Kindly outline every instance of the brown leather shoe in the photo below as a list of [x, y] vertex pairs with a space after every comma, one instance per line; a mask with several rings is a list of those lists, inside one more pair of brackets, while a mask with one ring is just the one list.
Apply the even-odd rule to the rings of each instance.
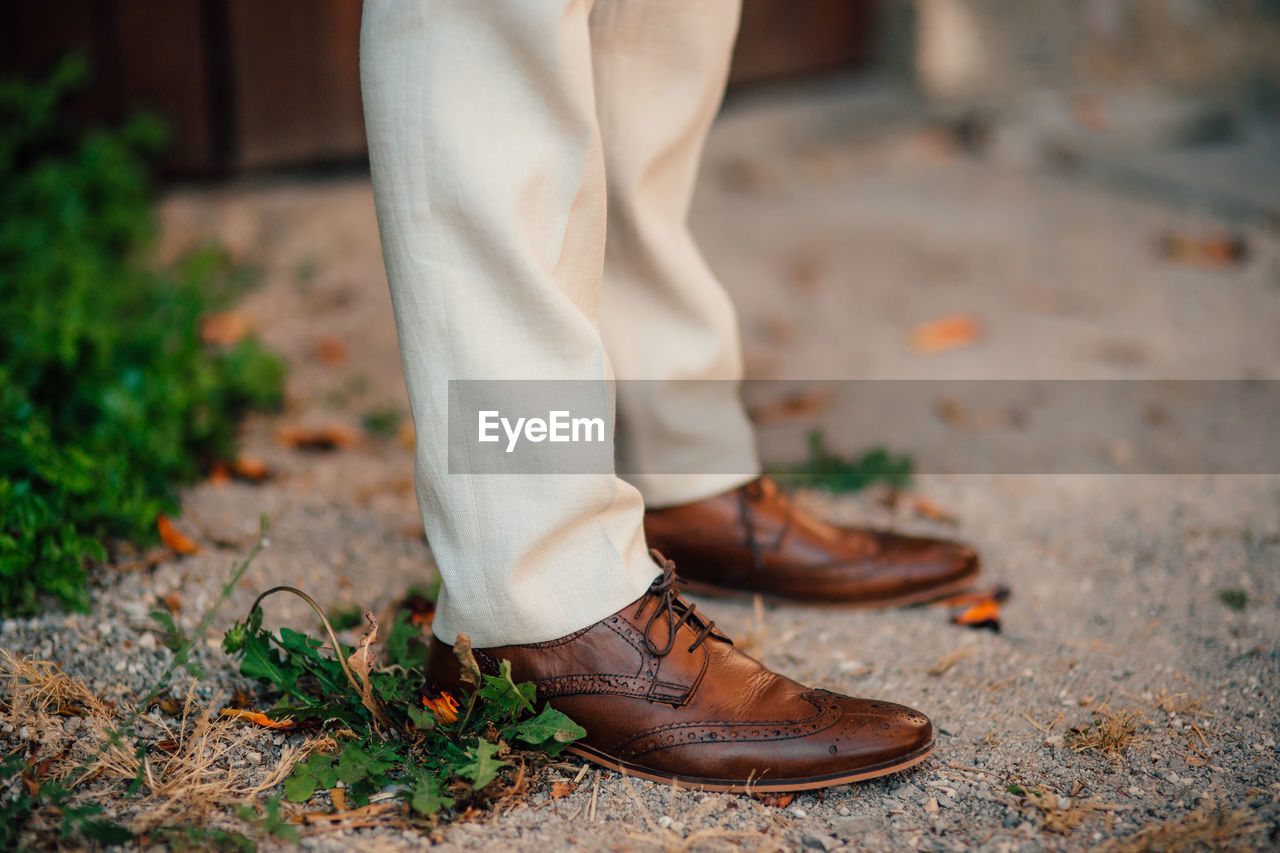
[[[774, 673], [738, 649], [675, 592], [673, 565], [663, 560], [665, 570], [643, 597], [619, 612], [578, 632], [550, 642], [473, 650], [482, 670], [497, 675], [501, 659], [510, 660], [515, 681], [534, 681], [539, 698], [585, 727], [588, 736], [567, 750], [603, 766], [646, 779], [717, 791], [796, 791], [826, 787], [885, 775], [919, 763], [935, 748], [932, 727], [926, 716], [906, 707], [808, 688]], [[427, 674], [435, 688], [463, 695], [458, 663], [448, 645], [433, 640]]]
[[979, 574], [979, 558], [971, 548], [949, 541], [832, 525], [796, 509], [773, 481], [763, 477], [734, 490], [696, 503], [646, 512], [644, 523], [648, 544], [677, 563], [690, 591], [733, 596], [760, 594], [769, 599], [846, 606], [897, 606], [935, 599], [967, 587]]

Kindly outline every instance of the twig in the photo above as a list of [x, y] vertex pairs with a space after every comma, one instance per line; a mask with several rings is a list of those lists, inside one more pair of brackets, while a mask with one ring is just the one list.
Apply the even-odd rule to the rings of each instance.
[[275, 593], [282, 592], [289, 592], [303, 599], [319, 617], [334, 649], [336, 657], [357, 695], [361, 695], [363, 689], [352, 672], [331, 624], [319, 604], [307, 593], [295, 587], [287, 585], [280, 585], [267, 590], [260, 594], [255, 600], [249, 610], [250, 615], [258, 609], [263, 599]]
[[371, 825], [363, 822], [366, 819], [390, 812], [402, 810], [403, 806], [399, 803], [372, 803], [363, 807], [336, 813], [306, 813], [300, 816], [298, 820], [305, 825], [331, 825], [340, 823], [355, 826], [347, 823], [349, 821], [361, 821], [358, 825], [363, 826]]
[[1052, 721], [1047, 724], [1040, 724], [1024, 711], [1020, 715], [1029, 722], [1039, 731], [1043, 734], [1048, 734], [1056, 723], [1056, 720]]
[[978, 768], [958, 765], [948, 765], [942, 766], [946, 769], [969, 772], [975, 772], [991, 776], [998, 779], [1003, 782], [1007, 781], [1007, 777], [997, 773]]

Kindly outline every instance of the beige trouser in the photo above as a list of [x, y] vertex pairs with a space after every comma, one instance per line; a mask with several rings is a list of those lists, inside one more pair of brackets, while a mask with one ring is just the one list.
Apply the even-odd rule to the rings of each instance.
[[[375, 199], [417, 440], [415, 461], [420, 509], [444, 581], [434, 631], [446, 642], [463, 632], [479, 647], [554, 639], [589, 625], [640, 597], [656, 573], [641, 528], [644, 507], [698, 500], [745, 482], [758, 470], [749, 425], [731, 382], [691, 383], [676, 380], [741, 378], [736, 318], [727, 296], [693, 244], [685, 221], [704, 138], [721, 99], [738, 15], [739, 0], [365, 0], [361, 46], [361, 73]], [[476, 475], [448, 472], [449, 379], [608, 379], [616, 378], [662, 380], [618, 388], [618, 458], [631, 483], [612, 474]]]

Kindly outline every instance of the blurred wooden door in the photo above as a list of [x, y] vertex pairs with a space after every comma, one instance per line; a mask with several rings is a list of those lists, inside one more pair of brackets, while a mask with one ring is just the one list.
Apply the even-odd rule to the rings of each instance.
[[[213, 174], [327, 162], [357, 161], [365, 155], [357, 60], [361, 0], [16, 0], [0, 3], [0, 69], [41, 73], [68, 50], [82, 50], [94, 68], [94, 84], [78, 108], [93, 120], [116, 121], [132, 109], [145, 108], [159, 113], [173, 125], [176, 138], [165, 169], [174, 174]], [[874, 0], [745, 0], [740, 38], [730, 82], [743, 84], [866, 64], [873, 53]]]

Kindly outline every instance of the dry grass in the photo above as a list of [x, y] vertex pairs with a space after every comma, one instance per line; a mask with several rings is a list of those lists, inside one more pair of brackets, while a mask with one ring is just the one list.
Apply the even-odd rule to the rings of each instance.
[[1094, 798], [1082, 800], [1075, 797], [1068, 798], [1067, 806], [1061, 805], [1059, 796], [1051, 792], [1029, 789], [1024, 791], [1024, 796], [1041, 813], [1043, 821], [1041, 827], [1044, 832], [1061, 835], [1069, 835], [1080, 825], [1092, 819], [1108, 817], [1114, 812], [1124, 807], [1114, 804], [1106, 803]]
[[[650, 845], [666, 853], [690, 853], [702, 849], [724, 849], [732, 845], [734, 849], [742, 848], [762, 851], [778, 849], [778, 839], [759, 832], [732, 831], [718, 827], [698, 829], [686, 835], [682, 835], [657, 822], [626, 776], [622, 780], [626, 790], [643, 819], [648, 831], [644, 833], [627, 833], [628, 838], [645, 845]], [[690, 825], [706, 816], [705, 808], [701, 806], [693, 810], [685, 819]]]
[[934, 676], [942, 676], [957, 664], [967, 658], [976, 655], [978, 650], [970, 645], [956, 649], [940, 658], [935, 664], [926, 670], [927, 674]]
[[769, 631], [764, 616], [764, 605], [762, 597], [758, 594], [753, 597], [753, 623], [751, 628], [735, 639], [735, 644], [744, 652], [758, 657], [762, 656], [769, 639]]
[[[117, 784], [108, 786], [107, 797], [118, 797], [117, 786], [142, 779], [141, 793], [128, 825], [139, 834], [175, 822], [203, 824], [213, 809], [246, 802], [282, 783], [298, 760], [305, 758], [306, 745], [285, 744], [279, 759], [271, 767], [234, 766], [234, 759], [245, 754], [264, 733], [227, 718], [220, 718], [196, 707], [193, 692], [188, 692], [181, 719], [173, 727], [157, 717], [147, 716], [141, 719], [156, 737], [139, 758], [134, 742], [113, 742], [85, 775], [84, 782], [105, 781]], [[101, 732], [102, 743], [111, 740], [110, 732]]]
[[[73, 783], [76, 804], [95, 803], [106, 807], [110, 816], [138, 834], [176, 823], [203, 825], [214, 811], [250, 800], [284, 781], [296, 761], [304, 759], [315, 744], [285, 745], [279, 759], [269, 766], [238, 766], [234, 763], [267, 733], [226, 718], [217, 718], [196, 703], [195, 683], [187, 693], [179, 716], [167, 721], [161, 715], [143, 714], [132, 723], [132, 736], [125, 737], [117, 730], [124, 720], [75, 679], [50, 662], [18, 657], [0, 648], [0, 674], [4, 679], [7, 696], [6, 721], [31, 733], [38, 780], [66, 780], [79, 769], [84, 771]], [[57, 715], [82, 717], [81, 729], [69, 733]], [[126, 788], [140, 781], [139, 793], [126, 798]]]
[[1147, 827], [1125, 838], [1113, 839], [1094, 849], [1094, 853], [1167, 853], [1175, 851], [1251, 851], [1265, 848], [1266, 840], [1261, 837], [1267, 826], [1246, 810], [1227, 811], [1212, 804], [1199, 808], [1184, 817]]
[[1155, 708], [1169, 715], [1181, 715], [1200, 714], [1206, 716], [1212, 716], [1200, 710], [1206, 700], [1205, 696], [1193, 698], [1187, 693], [1170, 693], [1167, 689], [1162, 689], [1160, 694], [1156, 696], [1152, 703]]
[[0, 673], [6, 681], [10, 721], [17, 727], [36, 722], [46, 722], [50, 714], [107, 719], [110, 715], [108, 708], [80, 682], [66, 675], [58, 665], [52, 662], [17, 657], [5, 649], [0, 649]]
[[1109, 705], [1104, 704], [1094, 711], [1094, 721], [1087, 727], [1071, 731], [1066, 742], [1074, 752], [1094, 752], [1116, 760], [1138, 741], [1140, 733], [1146, 724], [1145, 716], [1141, 710], [1131, 708], [1112, 710]]

